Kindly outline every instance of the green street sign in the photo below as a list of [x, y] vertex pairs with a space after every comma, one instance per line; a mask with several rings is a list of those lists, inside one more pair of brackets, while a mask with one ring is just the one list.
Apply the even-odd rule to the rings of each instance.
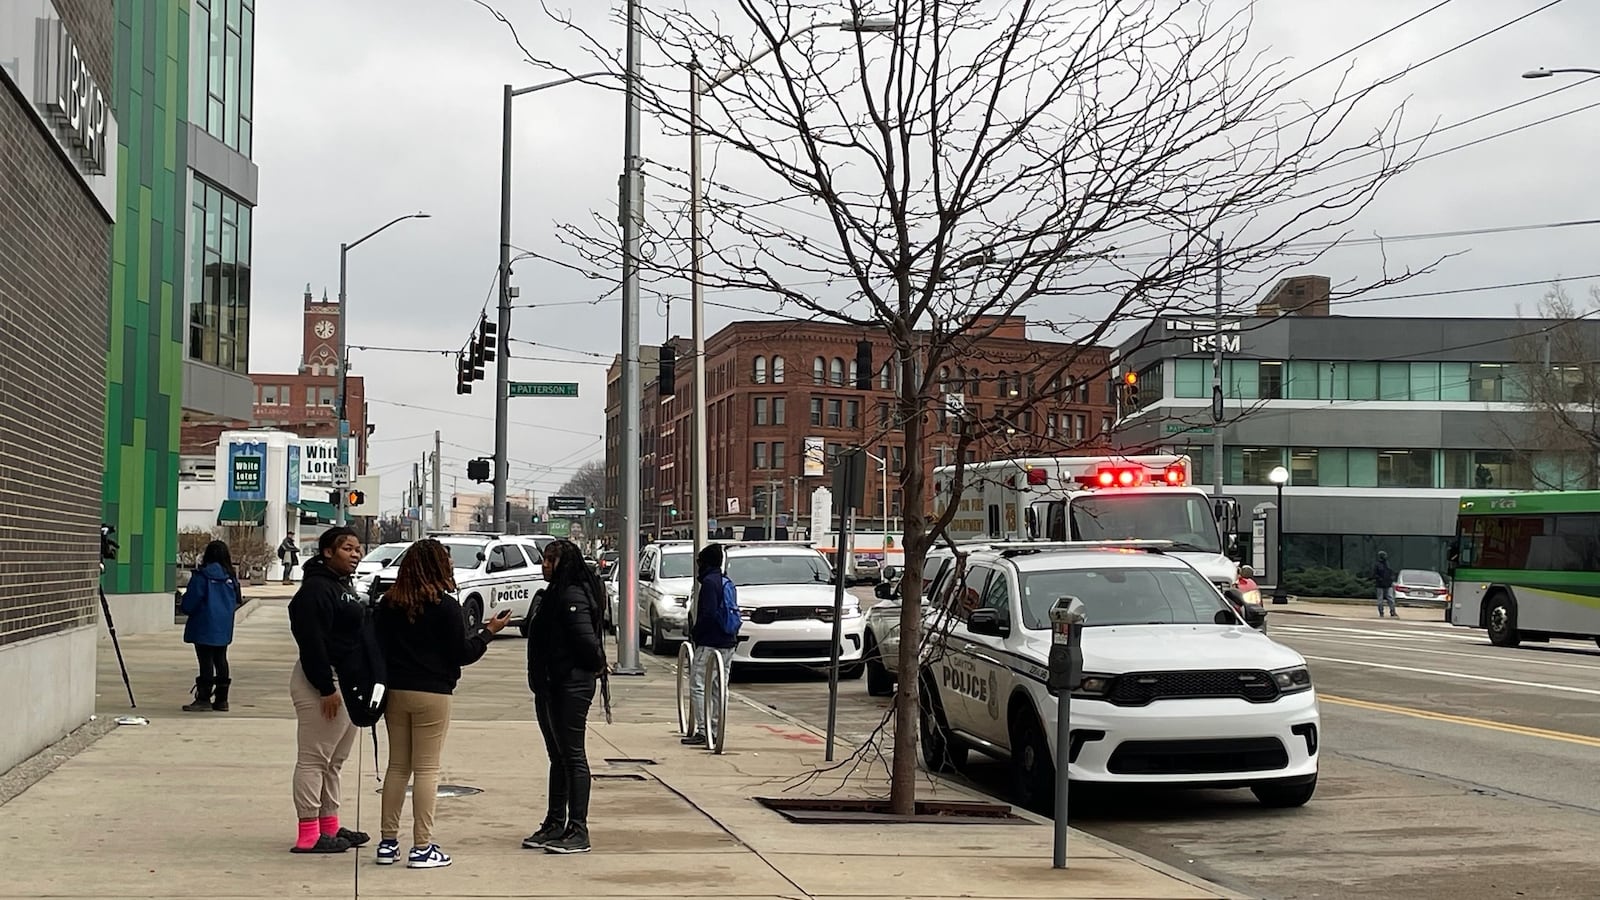
[[579, 396], [578, 383], [546, 382], [509, 382], [509, 397], [564, 397], [575, 398]]
[[551, 536], [559, 538], [565, 538], [570, 537], [571, 529], [571, 525], [570, 520], [553, 518], [548, 523], [547, 531]]

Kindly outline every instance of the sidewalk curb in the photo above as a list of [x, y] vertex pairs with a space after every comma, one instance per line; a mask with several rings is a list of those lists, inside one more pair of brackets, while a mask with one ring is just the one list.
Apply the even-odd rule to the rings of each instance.
[[0, 808], [25, 792], [118, 727], [115, 716], [92, 715], [90, 719], [59, 739], [5, 772], [0, 772]]

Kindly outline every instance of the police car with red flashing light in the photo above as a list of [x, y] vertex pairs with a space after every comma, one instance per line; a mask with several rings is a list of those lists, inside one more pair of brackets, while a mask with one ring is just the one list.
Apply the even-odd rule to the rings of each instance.
[[933, 771], [961, 767], [971, 750], [1009, 761], [1016, 803], [1048, 812], [1054, 793], [1057, 701], [1047, 687], [1051, 638], [1049, 610], [1060, 598], [1075, 598], [1085, 605], [1082, 682], [1072, 695], [1068, 768], [1072, 781], [1170, 786], [1249, 787], [1265, 807], [1296, 807], [1310, 800], [1317, 784], [1320, 712], [1305, 658], [1246, 623], [1234, 605], [1191, 566], [1156, 542], [1000, 543], [970, 553], [964, 575], [932, 622], [935, 635], [919, 671], [920, 729], [925, 764]]
[[[945, 532], [955, 541], [1070, 541], [1155, 540], [1171, 542], [1170, 552], [1192, 566], [1220, 589], [1238, 588], [1241, 567], [1229, 555], [1235, 552], [1240, 508], [1233, 498], [1216, 498], [1191, 484], [1192, 462], [1187, 455], [1154, 454], [1083, 457], [1034, 457], [965, 464], [959, 468], [962, 482], [958, 509]], [[943, 512], [952, 500], [957, 466], [945, 466], [934, 469], [936, 515]]]

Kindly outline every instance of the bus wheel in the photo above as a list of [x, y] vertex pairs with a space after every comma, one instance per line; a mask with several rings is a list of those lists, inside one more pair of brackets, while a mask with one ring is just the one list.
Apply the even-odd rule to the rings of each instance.
[[1516, 647], [1522, 639], [1517, 630], [1517, 609], [1515, 600], [1505, 591], [1497, 591], [1488, 599], [1487, 614], [1487, 631], [1492, 645], [1503, 647]]

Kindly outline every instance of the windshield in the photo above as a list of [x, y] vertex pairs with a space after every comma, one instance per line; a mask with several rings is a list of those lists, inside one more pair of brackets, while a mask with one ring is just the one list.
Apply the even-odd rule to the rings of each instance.
[[663, 552], [660, 556], [660, 569], [657, 574], [659, 578], [667, 579], [672, 578], [694, 578], [693, 553], [686, 550], [679, 552]]
[[741, 554], [729, 556], [726, 564], [728, 577], [737, 585], [790, 585], [828, 582], [832, 574], [819, 554], [788, 554]]
[[1228, 608], [1219, 594], [1202, 576], [1188, 568], [1110, 568], [1080, 569], [1022, 573], [1020, 581], [1023, 597], [1023, 614], [1026, 628], [1048, 629], [1050, 609], [1060, 597], [1077, 597], [1086, 607], [1086, 626], [1146, 624], [1212, 624], [1219, 610]]
[[1221, 553], [1217, 527], [1208, 501], [1199, 495], [1151, 490], [1126, 493], [1100, 494], [1072, 498], [1071, 503], [1072, 541], [1126, 540], [1131, 539], [1172, 541], [1175, 545], [1173, 549], [1212, 553]]
[[378, 565], [384, 560], [388, 560], [392, 563], [397, 562], [400, 556], [409, 545], [402, 543], [390, 543], [377, 546], [363, 553], [363, 563]]
[[480, 566], [479, 554], [486, 552], [487, 542], [463, 542], [451, 541], [441, 543], [451, 556], [453, 568], [471, 570], [476, 569]]
[[1399, 575], [1399, 580], [1404, 583], [1421, 586], [1443, 586], [1444, 582], [1440, 574], [1432, 571], [1420, 570], [1402, 570]]

